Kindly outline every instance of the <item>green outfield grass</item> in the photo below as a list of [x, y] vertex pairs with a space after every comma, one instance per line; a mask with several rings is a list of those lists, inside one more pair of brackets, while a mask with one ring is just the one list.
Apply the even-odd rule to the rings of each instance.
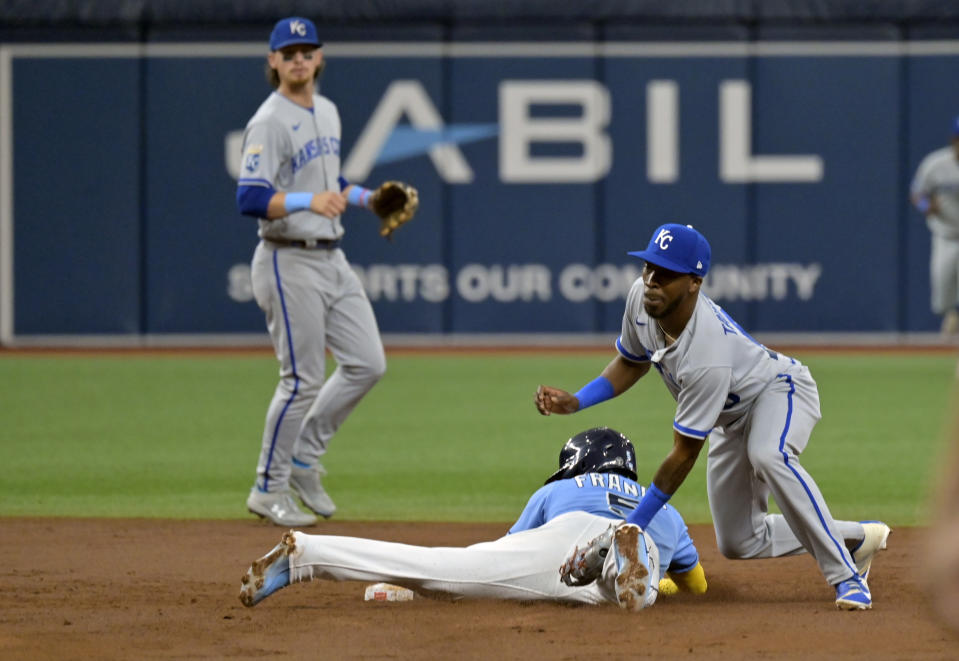
[[[274, 359], [266, 353], [252, 356], [133, 355], [61, 357], [15, 354], [0, 355], [0, 515], [247, 518], [244, 501], [253, 480], [265, 410], [278, 374]], [[627, 433], [637, 444], [640, 480], [647, 482], [670, 447], [674, 404], [654, 374], [623, 396], [573, 416], [540, 417], [531, 403], [539, 382], [574, 390], [600, 371], [612, 355], [531, 353], [527, 355], [390, 355], [388, 373], [341, 429], [324, 461], [331, 472], [325, 483], [339, 506], [337, 518], [512, 522], [530, 495], [554, 469], [559, 448], [568, 435], [604, 423]], [[818, 481], [835, 516], [842, 518], [882, 518], [897, 525], [925, 524], [930, 484], [941, 452], [956, 362], [953, 355], [847, 354], [796, 354], [810, 366], [819, 384], [824, 416], [803, 456], [803, 464]], [[705, 495], [705, 453], [673, 500], [691, 523], [711, 520]]]

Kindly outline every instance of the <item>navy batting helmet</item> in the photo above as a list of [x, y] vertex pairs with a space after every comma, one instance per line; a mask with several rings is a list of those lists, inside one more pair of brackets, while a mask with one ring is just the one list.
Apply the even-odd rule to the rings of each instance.
[[609, 473], [617, 473], [633, 480], [637, 480], [635, 451], [632, 442], [623, 434], [607, 427], [597, 427], [579, 433], [569, 439], [560, 451], [559, 460], [559, 469], [546, 480], [545, 484], [561, 479], [568, 479], [588, 472]]

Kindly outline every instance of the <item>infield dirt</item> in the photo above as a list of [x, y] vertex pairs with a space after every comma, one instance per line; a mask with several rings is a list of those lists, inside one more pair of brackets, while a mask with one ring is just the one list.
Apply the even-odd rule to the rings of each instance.
[[[267, 552], [279, 539], [283, 530], [257, 521], [208, 521], [0, 518], [0, 658], [7, 659], [502, 659], [623, 659], [627, 658], [950, 659], [959, 657], [959, 638], [939, 624], [929, 610], [917, 561], [921, 557], [926, 531], [918, 528], [897, 528], [874, 564], [871, 585], [876, 606], [869, 612], [839, 612], [833, 604], [834, 595], [809, 556], [757, 561], [730, 561], [718, 555], [711, 526], [691, 526], [710, 583], [707, 595], [661, 598], [653, 608], [634, 614], [613, 607], [491, 601], [444, 601], [418, 597], [409, 602], [365, 602], [364, 583], [319, 581], [291, 586], [251, 609], [238, 602], [240, 579], [252, 560]], [[358, 536], [425, 545], [460, 546], [499, 537], [506, 524], [369, 523], [331, 520], [306, 532]]]

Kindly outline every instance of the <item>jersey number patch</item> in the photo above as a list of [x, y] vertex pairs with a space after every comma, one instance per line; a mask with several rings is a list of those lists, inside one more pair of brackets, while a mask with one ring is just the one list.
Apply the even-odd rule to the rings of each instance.
[[615, 514], [620, 518], [626, 518], [629, 513], [637, 507], [639, 501], [634, 499], [625, 497], [611, 492], [607, 492], [607, 497], [609, 510]]

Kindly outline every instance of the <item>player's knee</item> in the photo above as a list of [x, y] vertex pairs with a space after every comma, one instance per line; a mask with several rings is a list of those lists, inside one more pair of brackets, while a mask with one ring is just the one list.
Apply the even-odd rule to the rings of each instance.
[[717, 537], [717, 547], [721, 554], [726, 558], [733, 559], [737, 559], [741, 557], [740, 552], [741, 545], [733, 541]]
[[317, 383], [311, 379], [304, 375], [291, 373], [282, 375], [279, 384], [279, 389], [289, 397], [291, 397], [295, 394], [304, 397], [308, 395], [317, 393], [322, 383]]
[[381, 355], [370, 357], [365, 361], [343, 366], [345, 374], [352, 380], [372, 386], [383, 377], [386, 371], [386, 363], [385, 356]]
[[752, 467], [757, 476], [768, 484], [771, 476], [778, 470], [782, 468], [784, 461], [783, 455], [776, 449], [771, 449], [763, 448], [749, 451], [749, 459]]
[[718, 549], [723, 556], [729, 559], [746, 559], [754, 557], [757, 551], [756, 546], [756, 540], [752, 538], [734, 539], [717, 535], [717, 545]]
[[373, 360], [371, 360], [367, 366], [367, 370], [368, 378], [374, 383], [381, 379], [385, 374], [387, 368], [385, 356], [382, 353]]

